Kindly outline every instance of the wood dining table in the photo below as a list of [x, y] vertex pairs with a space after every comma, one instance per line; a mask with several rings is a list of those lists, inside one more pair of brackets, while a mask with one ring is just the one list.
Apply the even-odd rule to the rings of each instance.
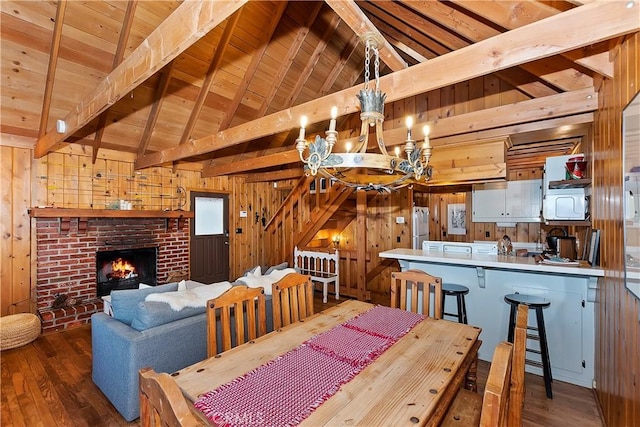
[[[298, 424], [312, 426], [354, 425], [381, 426], [438, 426], [461, 385], [474, 388], [480, 329], [473, 326], [425, 317], [354, 376], [340, 385], [339, 389], [315, 408]], [[294, 324], [290, 325], [176, 372], [173, 376], [195, 414], [207, 424], [216, 425], [192, 404], [207, 393], [269, 363], [279, 356], [290, 352], [309, 340], [332, 329], [374, 308], [374, 304], [353, 300], [349, 300]], [[259, 424], [259, 419], [247, 419], [244, 413], [245, 424]], [[269, 384], [269, 389], [275, 389], [281, 385], [277, 380]]]

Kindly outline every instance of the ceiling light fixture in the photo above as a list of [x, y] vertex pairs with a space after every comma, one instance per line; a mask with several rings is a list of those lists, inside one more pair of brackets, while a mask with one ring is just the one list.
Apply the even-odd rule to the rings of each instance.
[[[305, 138], [305, 130], [308, 118], [302, 116], [299, 136], [296, 140], [296, 148], [305, 167], [305, 173], [315, 176], [319, 174], [348, 186], [366, 190], [390, 191], [421, 180], [428, 181], [432, 175], [432, 169], [429, 165], [432, 148], [429, 142], [429, 126], [423, 127], [424, 139], [420, 148], [416, 147], [416, 141], [412, 139], [413, 117], [407, 117], [407, 138], [404, 142], [406, 157], [400, 157], [400, 146], [396, 146], [393, 154], [388, 153], [383, 137], [384, 105], [386, 94], [379, 90], [379, 47], [383, 40], [378, 34], [368, 33], [363, 36], [365, 46], [364, 69], [364, 87], [357, 96], [360, 102], [361, 132], [354, 150], [347, 144], [345, 153], [333, 153], [338, 134], [336, 130], [337, 107], [331, 108], [331, 118], [325, 139], [317, 135], [314, 142], [309, 143]], [[375, 127], [377, 146], [381, 153], [367, 153], [369, 127]], [[370, 84], [371, 58], [374, 63], [374, 88]], [[309, 155], [303, 157], [306, 150]], [[367, 173], [359, 172], [366, 169]]]

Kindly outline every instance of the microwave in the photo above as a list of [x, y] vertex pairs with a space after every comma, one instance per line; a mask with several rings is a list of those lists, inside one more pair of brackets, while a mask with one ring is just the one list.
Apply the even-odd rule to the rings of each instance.
[[588, 209], [588, 200], [583, 189], [569, 190], [565, 189], [556, 194], [552, 194], [552, 190], [546, 193], [543, 199], [543, 217], [547, 220], [586, 220]]

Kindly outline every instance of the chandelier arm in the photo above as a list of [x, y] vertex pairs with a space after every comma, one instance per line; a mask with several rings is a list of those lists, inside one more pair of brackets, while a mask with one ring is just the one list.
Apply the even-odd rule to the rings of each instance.
[[358, 143], [352, 152], [359, 152], [363, 153], [366, 152], [368, 143], [369, 133], [369, 126], [367, 121], [363, 119], [361, 126], [361, 130], [360, 134], [358, 138]]
[[382, 121], [378, 120], [376, 122], [376, 139], [378, 147], [382, 154], [388, 157], [394, 157], [389, 155], [385, 142], [384, 143], [383, 132]]

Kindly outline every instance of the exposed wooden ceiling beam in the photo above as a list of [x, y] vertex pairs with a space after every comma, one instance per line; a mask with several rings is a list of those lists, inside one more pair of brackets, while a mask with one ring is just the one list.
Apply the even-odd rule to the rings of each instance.
[[284, 57], [276, 74], [272, 80], [272, 85], [270, 86], [262, 104], [259, 109], [256, 117], [262, 117], [268, 110], [274, 98], [277, 91], [285, 77], [288, 70], [292, 64], [300, 49], [309, 31], [311, 26], [317, 17], [322, 7], [322, 2], [315, 2], [312, 10], [308, 15], [304, 23], [297, 29], [294, 41], [289, 46], [286, 57]]
[[[498, 30], [441, 2], [433, 1], [421, 2], [405, 1], [406, 6], [428, 17], [448, 29], [455, 34], [459, 34], [463, 39], [476, 42], [501, 34]], [[591, 77], [583, 73], [578, 69], [572, 69], [573, 63], [566, 61], [569, 65], [554, 60], [554, 67], [548, 70], [540, 64], [534, 62], [520, 65], [522, 68], [543, 80], [563, 90], [574, 90], [594, 85]], [[507, 30], [518, 28], [514, 25], [514, 28], [507, 28]]]
[[45, 90], [42, 103], [41, 117], [38, 135], [39, 138], [45, 135], [48, 122], [50, 108], [59, 52], [63, 26], [65, 10], [66, 10], [67, 0], [61, 0], [58, 4], [56, 12], [55, 24], [53, 29], [47, 74], [45, 85]]
[[[430, 137], [434, 147], [476, 140], [481, 140], [506, 135], [516, 135], [521, 132], [538, 131], [552, 127], [556, 128], [562, 124], [570, 125], [577, 121], [567, 115], [579, 115], [578, 122], [593, 121], [593, 114], [583, 115], [595, 110], [598, 104], [596, 93], [589, 88], [578, 91], [554, 95], [549, 97], [518, 102], [513, 104], [501, 106], [439, 119], [428, 123], [432, 125]], [[203, 176], [216, 176], [244, 172], [291, 163], [300, 162], [296, 149], [273, 153], [258, 159], [248, 154], [231, 163], [222, 164], [203, 169]], [[396, 144], [387, 143], [387, 150], [402, 144], [406, 129], [397, 128], [382, 132], [385, 141], [397, 141]], [[419, 123], [414, 126], [419, 129], [424, 123]], [[474, 137], [469, 137], [469, 131], [473, 132]], [[551, 118], [560, 118], [552, 122]], [[537, 123], [533, 128], [530, 123]], [[464, 134], [461, 138], [454, 136]], [[486, 131], [480, 136], [481, 131]], [[341, 143], [348, 142], [344, 139]]]
[[252, 158], [250, 161], [245, 160], [217, 166], [208, 166], [202, 170], [202, 176], [205, 177], [217, 176], [233, 174], [270, 167], [277, 166], [288, 163], [294, 163], [299, 160], [299, 153], [295, 150], [289, 150], [284, 152]]
[[160, 71], [160, 78], [157, 84], [154, 95], [154, 100], [149, 113], [139, 144], [137, 154], [139, 158], [144, 155], [148, 147], [154, 129], [159, 116], [159, 112], [164, 101], [166, 99], [165, 96], [168, 90], [172, 72], [175, 61], [172, 61]]
[[326, 26], [322, 35], [319, 41], [316, 45], [307, 63], [303, 68], [285, 101], [285, 106], [289, 106], [294, 105], [296, 100], [303, 89], [323, 53], [324, 53], [330, 40], [336, 33], [337, 28], [341, 21], [341, 18], [337, 15], [333, 15], [330, 21]]
[[373, 32], [378, 35], [383, 40], [383, 45], [378, 47], [380, 51], [380, 59], [394, 71], [398, 71], [407, 68], [407, 64], [398, 53], [356, 4], [354, 0], [324, 0], [342, 19], [357, 34], [362, 37], [364, 34]]
[[[240, 84], [231, 103], [227, 106], [224, 116], [219, 126], [221, 130], [228, 128], [240, 105], [244, 96], [246, 95], [249, 85], [255, 75], [269, 45], [266, 41], [252, 54], [251, 62], [244, 73]], [[275, 13], [271, 21], [270, 27], [268, 29], [268, 40], [270, 41], [282, 17], [287, 6], [287, 2], [278, 2]]]
[[229, 19], [225, 26], [222, 36], [219, 40], [212, 59], [207, 70], [204, 80], [200, 89], [196, 100], [192, 109], [180, 140], [181, 145], [191, 138], [191, 135], [201, 112], [223, 58], [235, 29], [243, 11], [237, 11]]
[[243, 6], [249, 0], [232, 0], [221, 2], [205, 0], [195, 0], [184, 2], [164, 21], [114, 70], [90, 93], [63, 118], [66, 125], [66, 132], [57, 133], [54, 127], [38, 140], [34, 149], [34, 155], [37, 159], [60, 147], [65, 139], [81, 128], [144, 81]]
[[252, 173], [246, 177], [245, 182], [265, 182], [300, 178], [304, 173], [304, 168], [292, 168], [278, 171], [271, 172], [257, 173]]
[[[363, 9], [377, 15], [382, 19], [372, 17], [372, 21], [386, 34], [390, 34], [399, 40], [408, 37], [410, 37], [408, 42], [416, 49], [421, 49], [423, 55], [430, 59], [436, 56], [430, 49], [435, 46], [440, 55], [450, 52], [451, 50], [437, 43], [430, 38], [425, 36], [417, 29], [410, 26], [398, 18], [406, 16], [406, 21], [411, 23], [411, 17], [415, 18], [416, 15], [397, 5], [389, 3], [381, 3], [391, 11], [398, 13], [398, 17], [395, 16], [386, 10], [380, 9], [368, 2], [362, 4]], [[519, 91], [531, 97], [535, 97], [548, 96], [559, 92], [548, 85], [540, 81], [530, 73], [518, 67], [514, 67], [507, 70], [499, 71], [495, 73], [499, 78], [516, 87]], [[397, 27], [400, 31], [396, 30]]]
[[[531, 61], [544, 58], [639, 30], [640, 24], [634, 15], [620, 2], [596, 2], [490, 38], [431, 60], [380, 78], [380, 89], [387, 93], [387, 101], [392, 102]], [[330, 119], [331, 105], [339, 105], [341, 115], [357, 112], [359, 105], [355, 96], [361, 87], [356, 86], [234, 127], [183, 145], [147, 155], [136, 161], [135, 167], [139, 169], [210, 152], [276, 133], [296, 128], [302, 115], [307, 115], [311, 124]], [[585, 27], [591, 28], [589, 32], [584, 31]]]
[[[129, 2], [128, 2], [123, 23], [112, 65], [112, 69], [115, 69], [122, 61], [133, 22], [138, 1], [134, 0]], [[94, 138], [92, 157], [92, 163], [95, 164], [105, 131], [106, 126], [108, 109], [100, 114], [96, 128], [97, 129]]]
[[[530, 1], [508, 2], [501, 0], [488, 0], [481, 2], [473, 1], [451, 0], [461, 7], [476, 14], [509, 30], [520, 27], [557, 14], [558, 10], [539, 1]], [[613, 77], [613, 63], [608, 60], [608, 53], [597, 53], [593, 55], [579, 57], [574, 53], [566, 53], [562, 55], [571, 60], [584, 67], [608, 77]]]

